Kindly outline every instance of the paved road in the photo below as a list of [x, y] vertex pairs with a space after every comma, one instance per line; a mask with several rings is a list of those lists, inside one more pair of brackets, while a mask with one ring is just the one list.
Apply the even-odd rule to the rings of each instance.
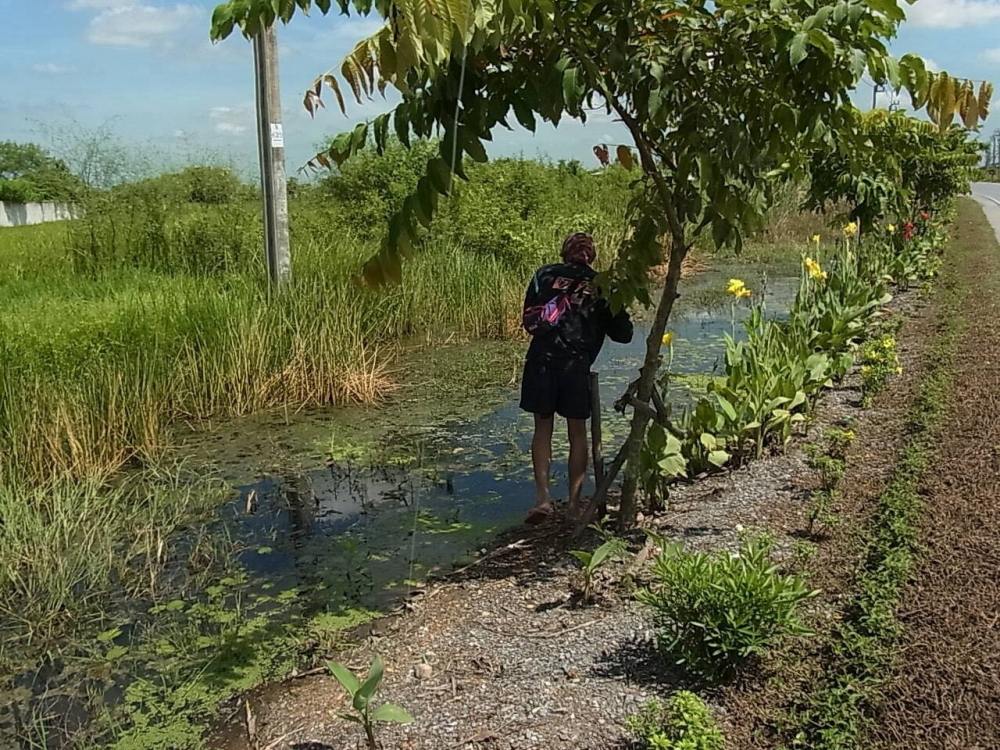
[[992, 183], [976, 182], [972, 184], [972, 197], [982, 205], [985, 213], [992, 225], [999, 241], [1000, 239], [1000, 183]]

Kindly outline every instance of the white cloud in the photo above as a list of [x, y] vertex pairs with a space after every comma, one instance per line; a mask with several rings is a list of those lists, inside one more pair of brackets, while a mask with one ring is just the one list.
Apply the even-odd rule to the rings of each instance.
[[75, 0], [70, 5], [72, 9], [97, 11], [88, 26], [87, 39], [96, 45], [146, 47], [156, 44], [169, 44], [172, 36], [187, 24], [201, 15], [201, 11], [194, 5], [179, 3], [164, 7], [151, 5], [139, 0]]
[[53, 75], [62, 75], [72, 72], [73, 68], [71, 67], [49, 62], [50, 63], [37, 63], [32, 66], [32, 70], [38, 73]]
[[209, 119], [214, 125], [214, 129], [217, 133], [225, 135], [236, 136], [246, 133], [253, 125], [253, 115], [250, 105], [240, 107], [216, 106], [209, 111]]
[[985, 51], [983, 56], [987, 61], [995, 63], [1000, 63], [1000, 48], [995, 48]]
[[941, 69], [941, 67], [937, 61], [931, 58], [927, 57], [923, 57], [924, 62], [926, 70], [933, 72], [939, 72]]
[[1000, 0], [919, 0], [907, 12], [907, 20], [915, 26], [935, 28], [957, 28], [977, 26], [1000, 20]]

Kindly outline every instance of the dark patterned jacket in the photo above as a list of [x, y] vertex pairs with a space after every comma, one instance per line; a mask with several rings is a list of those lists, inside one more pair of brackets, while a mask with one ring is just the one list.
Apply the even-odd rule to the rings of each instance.
[[606, 336], [619, 343], [629, 343], [633, 335], [633, 325], [626, 310], [613, 315], [608, 303], [600, 294], [593, 282], [596, 272], [589, 266], [573, 263], [560, 263], [542, 267], [534, 275], [527, 291], [523, 308], [522, 325], [533, 338], [528, 353], [528, 358], [569, 359], [586, 358], [591, 364], [597, 359]]

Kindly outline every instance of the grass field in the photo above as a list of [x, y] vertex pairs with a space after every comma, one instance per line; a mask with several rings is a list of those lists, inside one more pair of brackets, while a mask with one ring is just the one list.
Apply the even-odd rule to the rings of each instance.
[[[128, 670], [92, 644], [128, 610], [198, 596], [232, 575], [229, 542], [196, 532], [198, 518], [208, 518], [228, 493], [222, 485], [175, 464], [176, 430], [269, 410], [380, 402], [408, 378], [434, 372], [434, 382], [468, 377], [462, 365], [437, 361], [440, 342], [516, 339], [525, 280], [538, 265], [555, 260], [560, 241], [572, 229], [593, 231], [607, 263], [620, 231], [628, 195], [627, 179], [614, 172], [595, 173], [523, 162], [499, 163], [473, 182], [446, 207], [405, 269], [402, 286], [370, 290], [357, 282], [358, 268], [378, 247], [385, 190], [351, 184], [348, 198], [313, 190], [292, 200], [293, 282], [281, 295], [272, 295], [263, 277], [256, 206], [246, 200], [220, 205], [191, 205], [162, 189], [132, 188], [97, 203], [83, 221], [0, 231], [0, 434], [0, 675], [30, 668], [41, 653], [72, 654], [81, 663]], [[770, 236], [750, 246], [755, 261], [797, 264], [801, 239], [820, 219], [792, 215], [775, 222]], [[155, 615], [129, 657], [149, 664], [162, 629], [180, 628], [192, 638], [203, 626], [192, 620], [165, 625]], [[170, 680], [222, 680], [204, 694], [197, 711], [228, 695], [231, 683], [194, 658]], [[284, 635], [260, 639], [243, 661], [287, 668], [289, 643]], [[230, 617], [229, 601], [215, 603], [212, 617]], [[243, 690], [265, 676], [239, 678]]]

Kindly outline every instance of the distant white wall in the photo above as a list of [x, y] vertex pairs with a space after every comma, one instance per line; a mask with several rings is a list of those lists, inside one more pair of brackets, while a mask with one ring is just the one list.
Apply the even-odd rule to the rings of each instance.
[[0, 227], [12, 227], [30, 225], [63, 220], [73, 218], [73, 209], [70, 205], [47, 202], [23, 204], [4, 202], [0, 202]]

